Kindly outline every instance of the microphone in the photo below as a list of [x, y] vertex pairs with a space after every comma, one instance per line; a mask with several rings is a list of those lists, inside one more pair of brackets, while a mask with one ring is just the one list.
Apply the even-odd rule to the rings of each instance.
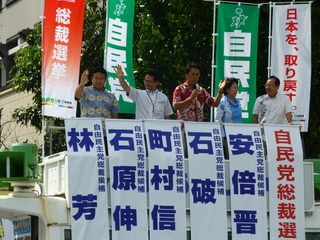
[[[197, 96], [195, 99], [197, 107], [200, 108], [201, 106], [197, 98]], [[197, 89], [198, 91], [199, 85], [197, 84], [193, 84], [193, 90]]]

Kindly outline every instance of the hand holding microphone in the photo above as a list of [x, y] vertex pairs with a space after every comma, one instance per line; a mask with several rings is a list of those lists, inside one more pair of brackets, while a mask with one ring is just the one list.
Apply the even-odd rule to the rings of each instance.
[[198, 89], [199, 91], [199, 85], [197, 84], [193, 84], [193, 87], [192, 96], [196, 97], [195, 98], [196, 104], [199, 109], [201, 107], [200, 103], [197, 98], [198, 94], [199, 94]]

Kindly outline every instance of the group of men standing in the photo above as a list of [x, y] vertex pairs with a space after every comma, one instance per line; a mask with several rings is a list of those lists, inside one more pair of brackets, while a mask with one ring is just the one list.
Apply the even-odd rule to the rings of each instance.
[[[160, 81], [160, 76], [159, 72], [152, 70], [146, 72], [144, 80], [145, 90], [137, 89], [128, 85], [124, 78], [124, 73], [120, 65], [116, 65], [115, 72], [121, 85], [128, 97], [136, 103], [136, 111], [135, 115], [136, 119], [170, 119], [174, 109], [178, 120], [191, 121], [204, 121], [203, 109], [205, 104], [211, 107], [218, 107], [225, 87], [225, 80], [220, 81], [218, 93], [215, 98], [211, 97], [209, 93], [203, 88], [199, 86], [198, 82], [200, 77], [200, 66], [194, 63], [188, 63], [185, 69], [185, 75], [186, 81], [175, 88], [173, 95], [172, 109], [171, 105], [167, 96], [159, 91], [157, 87]], [[89, 81], [89, 71], [85, 70], [81, 76], [80, 83], [76, 89], [75, 94], [75, 99], [80, 101], [81, 109], [81, 117], [90, 117], [117, 118], [120, 111], [119, 106], [114, 94], [105, 89], [105, 85], [107, 74], [104, 68], [97, 68], [92, 71], [91, 76], [92, 85], [87, 87], [86, 85]], [[266, 94], [259, 97], [256, 100], [253, 111], [254, 116], [253, 123], [272, 123], [277, 124], [292, 123], [292, 106], [288, 97], [278, 92], [280, 85], [280, 80], [274, 76], [270, 76], [265, 84]]]

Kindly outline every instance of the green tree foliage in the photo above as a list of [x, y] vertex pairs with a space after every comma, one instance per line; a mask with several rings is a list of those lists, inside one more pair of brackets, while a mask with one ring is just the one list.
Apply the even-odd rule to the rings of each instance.
[[97, 66], [103, 66], [104, 48], [105, 34], [105, 30], [106, 22], [105, 24], [106, 14], [106, 0], [101, 1], [93, 0], [86, 0], [86, 6], [85, 13], [83, 34], [82, 53], [80, 66], [81, 72], [87, 69], [91, 69]]
[[[213, 36], [213, 2], [198, 0], [136, 0], [135, 14], [133, 55], [134, 59], [134, 68], [137, 87], [142, 88], [145, 71], [150, 68], [156, 69], [162, 72], [162, 79], [160, 88], [171, 100], [173, 91], [176, 86], [184, 81], [184, 69], [187, 63], [191, 61], [200, 63], [203, 67], [200, 82], [202, 86], [211, 92], [211, 76]], [[41, 37], [40, 26], [36, 26], [34, 32], [30, 34], [27, 41], [29, 46], [19, 51], [16, 55], [16, 65], [12, 72], [13, 84], [19, 91], [31, 91], [34, 95], [33, 104], [27, 107], [15, 109], [14, 116], [20, 124], [30, 124], [41, 130], [41, 87], [40, 83], [41, 71]], [[320, 57], [319, 39], [320, 3], [314, 0], [312, 8], [312, 80], [310, 111], [309, 133], [302, 133], [307, 158], [317, 157], [320, 153], [320, 128], [318, 123], [320, 119], [320, 98], [318, 92], [320, 88], [319, 73]], [[86, 0], [86, 7], [83, 35], [82, 56], [80, 66], [80, 72], [103, 64], [104, 41], [105, 37], [106, 0], [101, 1], [95, 0]], [[267, 65], [268, 67], [269, 1], [265, 1], [265, 4], [261, 5], [260, 11], [257, 79], [257, 96], [265, 93], [264, 84], [268, 76]], [[53, 119], [51, 124], [58, 126], [62, 119]], [[262, 1], [251, 0], [250, 3], [261, 3]], [[208, 121], [208, 107], [206, 114]], [[244, 3], [248, 1], [237, 1]]]
[[[41, 100], [42, 96], [41, 87], [41, 24], [36, 24], [33, 31], [28, 36], [26, 40], [27, 46], [17, 51], [15, 55], [15, 64], [11, 70], [10, 73], [12, 80], [11, 86], [15, 88], [17, 92], [25, 92], [32, 93], [32, 104], [15, 109], [13, 113], [13, 117], [19, 123], [27, 126], [32, 125], [39, 133], [42, 129], [42, 117], [41, 110], [42, 112]], [[65, 137], [63, 132], [54, 131], [52, 135], [53, 142], [56, 142], [53, 146], [53, 151], [58, 152], [65, 148], [65, 141], [59, 141]], [[59, 126], [63, 126], [63, 121], [58, 118], [47, 118], [47, 125]], [[49, 134], [45, 134], [45, 152], [49, 153]]]
[[172, 94], [175, 87], [179, 84], [185, 81], [184, 70], [188, 62], [196, 62], [202, 65], [202, 74], [200, 79], [201, 85], [206, 87], [210, 93], [211, 79], [212, 51], [212, 36], [213, 30], [212, 26], [213, 18], [213, 3], [202, 1], [183, 1], [179, 0], [173, 1], [136, 0], [136, 7], [134, 37], [134, 66], [138, 87], [142, 87], [145, 69], [153, 68], [162, 72], [162, 77], [160, 89], [172, 100]]
[[33, 94], [33, 104], [25, 107], [21, 107], [14, 110], [13, 116], [17, 121], [19, 123], [25, 125], [31, 124], [33, 126], [39, 131], [41, 130], [41, 26], [38, 24], [36, 24], [34, 30], [28, 35], [27, 40], [27, 46], [18, 50], [15, 56], [15, 64], [11, 70], [12, 86], [15, 87], [18, 92], [29, 92]]
[[320, 97], [319, 93], [320, 87], [320, 68], [319, 70], [320, 62], [320, 46], [319, 42], [320, 34], [319, 36], [320, 28], [319, 24], [320, 20], [320, 1], [313, 1], [311, 11], [311, 22], [312, 40], [311, 44], [312, 52], [312, 64], [311, 85], [310, 100], [310, 104], [309, 125], [308, 132], [302, 133], [302, 137], [304, 141], [305, 153], [306, 158], [320, 158], [320, 110]]

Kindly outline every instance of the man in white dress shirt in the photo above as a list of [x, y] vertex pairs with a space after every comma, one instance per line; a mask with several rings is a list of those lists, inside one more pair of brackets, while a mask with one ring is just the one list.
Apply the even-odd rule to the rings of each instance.
[[259, 123], [280, 124], [292, 124], [292, 116], [293, 108], [291, 103], [289, 97], [279, 93], [278, 90], [280, 86], [280, 80], [275, 76], [270, 76], [266, 82], [265, 87], [267, 94], [261, 96], [257, 98], [253, 110], [254, 117], [253, 119], [253, 123]]
[[145, 76], [144, 81], [145, 90], [136, 89], [128, 85], [124, 78], [123, 79], [124, 74], [120, 65], [117, 65], [115, 70], [116, 74], [119, 79], [119, 83], [126, 92], [129, 98], [133, 100], [136, 104], [136, 108], [135, 119], [169, 119], [173, 112], [171, 105], [167, 96], [157, 90], [157, 86], [160, 80], [160, 75], [157, 71], [151, 70], [147, 71]]

